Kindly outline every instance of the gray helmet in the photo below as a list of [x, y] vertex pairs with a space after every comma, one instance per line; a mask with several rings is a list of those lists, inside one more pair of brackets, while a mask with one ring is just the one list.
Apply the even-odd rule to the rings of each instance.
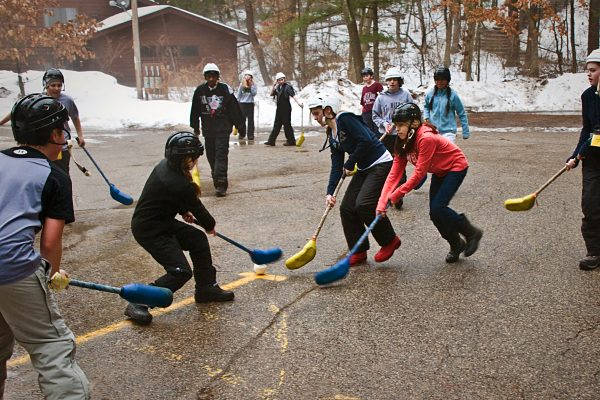
[[181, 131], [183, 132], [176, 132], [170, 135], [165, 146], [165, 157], [170, 161], [174, 159], [178, 159], [180, 160], [184, 157], [196, 158], [204, 154], [204, 148], [199, 138], [191, 132]]
[[69, 120], [68, 112], [64, 106], [54, 98], [41, 93], [37, 93], [26, 96], [15, 103], [11, 112], [11, 122], [14, 139], [18, 143], [34, 145], [45, 145], [50, 138], [52, 130], [56, 128], [63, 128], [65, 122]]
[[361, 70], [361, 76], [371, 75], [372, 77], [374, 74], [374, 73], [373, 69], [369, 67], [366, 67]]
[[65, 80], [63, 75], [60, 70], [59, 70], [55, 68], [51, 68], [47, 70], [46, 70], [44, 74], [42, 79], [43, 87], [46, 88], [51, 81], [58, 80], [64, 84]]
[[392, 122], [396, 123], [397, 122], [404, 122], [408, 121], [417, 120], [421, 121], [421, 113], [420, 109], [417, 104], [411, 103], [402, 103], [395, 108], [392, 118]]

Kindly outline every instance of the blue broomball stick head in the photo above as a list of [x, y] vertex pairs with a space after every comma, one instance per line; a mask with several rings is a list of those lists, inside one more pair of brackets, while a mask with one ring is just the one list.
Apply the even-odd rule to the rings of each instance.
[[125, 193], [120, 191], [114, 184], [110, 184], [110, 193], [112, 198], [122, 204], [127, 205], [131, 205], [133, 202], [133, 198], [129, 195]]
[[343, 259], [339, 261], [331, 267], [321, 271], [317, 272], [314, 277], [315, 281], [318, 285], [326, 285], [345, 278], [349, 271], [350, 267], [350, 258], [348, 256]]
[[257, 249], [252, 250], [250, 254], [252, 260], [255, 264], [262, 265], [271, 263], [276, 261], [281, 258], [282, 254], [281, 248], [273, 247], [265, 250]]

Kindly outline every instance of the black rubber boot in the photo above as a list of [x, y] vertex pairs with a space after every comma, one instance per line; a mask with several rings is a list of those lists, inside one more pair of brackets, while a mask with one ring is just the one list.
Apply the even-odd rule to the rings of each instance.
[[580, 260], [579, 264], [579, 268], [582, 270], [593, 270], [599, 267], [600, 267], [600, 256], [587, 255], [584, 259]]
[[234, 300], [234, 293], [230, 291], [223, 290], [218, 284], [213, 284], [215, 285], [204, 286], [197, 288], [194, 296], [197, 303], [214, 302], [223, 302], [230, 301]]
[[151, 323], [153, 317], [149, 312], [147, 306], [133, 303], [129, 303], [125, 310], [124, 314], [136, 323], [143, 325], [147, 325]]
[[459, 236], [458, 232], [454, 232], [450, 241], [449, 239], [448, 241], [450, 245], [450, 250], [445, 259], [446, 263], [454, 263], [458, 261], [461, 253], [466, 250], [466, 242]]
[[480, 241], [483, 235], [483, 231], [471, 224], [467, 217], [463, 215], [463, 221], [459, 225], [459, 232], [465, 237], [466, 241], [466, 247], [464, 253], [465, 257], [469, 257], [477, 251]]

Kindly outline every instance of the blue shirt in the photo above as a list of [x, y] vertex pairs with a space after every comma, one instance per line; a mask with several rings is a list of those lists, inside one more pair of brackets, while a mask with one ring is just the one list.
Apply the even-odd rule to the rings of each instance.
[[[440, 133], [445, 133], [450, 132], [457, 133], [457, 127], [455, 115], [458, 115], [461, 122], [463, 138], [468, 138], [470, 134], [467, 115], [462, 103], [456, 92], [450, 89], [437, 90], [437, 93], [434, 88], [427, 92], [425, 99], [424, 118], [430, 120], [437, 128]], [[448, 112], [446, 112], [446, 107], [448, 103], [447, 90], [451, 90], [450, 95], [450, 106]], [[433, 97], [433, 107], [429, 106]]]

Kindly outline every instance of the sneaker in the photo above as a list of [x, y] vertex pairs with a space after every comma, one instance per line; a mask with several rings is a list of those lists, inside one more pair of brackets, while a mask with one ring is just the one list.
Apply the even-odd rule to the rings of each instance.
[[593, 270], [599, 267], [600, 267], [600, 256], [588, 255], [583, 259], [579, 261], [579, 268], [582, 270]]
[[388, 244], [384, 246], [375, 254], [374, 258], [376, 262], [382, 262], [387, 260], [392, 257], [396, 249], [400, 248], [401, 242], [400, 237], [395, 236], [393, 240]]
[[226, 195], [226, 190], [220, 189], [216, 189], [215, 196], [218, 197], [225, 197]]
[[451, 248], [445, 259], [446, 263], [454, 263], [458, 261], [461, 253], [466, 249], [466, 242], [461, 238], [459, 238], [459, 242], [454, 246], [451, 246]]
[[134, 322], [140, 325], [147, 325], [151, 323], [153, 316], [149, 312], [147, 306], [133, 303], [129, 303], [125, 310], [124, 314], [128, 317]]
[[350, 261], [350, 266], [355, 266], [361, 264], [365, 262], [367, 258], [367, 251], [362, 251], [364, 252], [358, 252], [351, 255], [350, 258], [349, 263]]
[[197, 303], [214, 302], [221, 302], [230, 301], [234, 300], [234, 292], [230, 291], [223, 290], [218, 284], [213, 284], [215, 285], [204, 286], [197, 288], [194, 296]]
[[296, 146], [296, 143], [294, 142], [287, 142], [287, 141], [282, 145], [285, 146]]
[[274, 148], [275, 144], [276, 143], [267, 141], [263, 143], [265, 144], [263, 145], [272, 146], [273, 146]]

